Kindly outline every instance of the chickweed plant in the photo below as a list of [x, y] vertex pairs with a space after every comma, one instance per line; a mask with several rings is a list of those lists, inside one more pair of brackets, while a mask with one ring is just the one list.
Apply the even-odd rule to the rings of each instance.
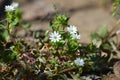
[[[25, 35], [29, 35], [29, 39], [28, 40], [28, 36], [20, 37], [17, 36], [16, 32], [16, 28], [18, 27], [24, 29], [28, 28], [29, 24], [22, 24], [21, 21], [22, 21], [21, 16], [21, 12], [19, 8], [19, 4], [15, 2], [14, 2], [10, 5], [6, 5], [5, 7], [6, 17], [5, 19], [0, 21], [0, 80], [68, 80], [68, 78], [70, 78], [74, 80], [86, 80], [83, 76], [90, 73], [95, 73], [99, 75], [100, 77], [100, 74], [105, 75], [106, 75], [105, 69], [108, 73], [113, 73], [113, 69], [110, 67], [113, 67], [114, 61], [119, 60], [120, 58], [120, 45], [117, 36], [119, 35], [120, 31], [120, 30], [113, 30], [117, 27], [115, 27], [110, 31], [109, 32], [104, 24], [102, 27], [97, 31], [99, 32], [93, 32], [91, 35], [92, 39], [90, 43], [82, 43], [80, 42], [81, 36], [79, 33], [78, 28], [74, 25], [68, 24], [69, 18], [67, 15], [63, 14], [58, 14], [58, 12], [50, 23], [51, 30], [46, 31], [45, 36], [41, 38], [41, 37], [38, 36], [42, 34], [39, 31], [34, 33], [34, 31], [32, 32], [28, 29], [30, 33]], [[120, 1], [116, 0], [117, 1], [113, 4], [117, 4], [113, 6], [115, 6], [119, 5]], [[118, 21], [116, 26], [120, 25], [120, 21]]]

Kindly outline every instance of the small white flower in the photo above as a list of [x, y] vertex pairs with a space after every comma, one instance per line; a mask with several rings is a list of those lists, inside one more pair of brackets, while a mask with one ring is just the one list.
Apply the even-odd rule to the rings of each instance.
[[71, 34], [77, 33], [77, 27], [72, 25], [71, 24], [68, 28], [67, 26], [67, 31]]
[[16, 9], [14, 7], [10, 5], [6, 5], [5, 8], [6, 11], [12, 11]]
[[49, 40], [50, 38], [51, 42], [59, 42], [60, 38], [61, 40], [61, 35], [57, 32], [55, 31], [48, 36], [50, 36]]
[[79, 58], [78, 57], [75, 61], [74, 59], [74, 63], [78, 66], [83, 66], [84, 64], [84, 60]]
[[79, 40], [81, 36], [79, 34], [75, 33], [73, 34], [71, 34], [73, 40], [74, 39], [78, 39]]
[[5, 8], [6, 11], [12, 11], [16, 9], [14, 8], [16, 8], [20, 5], [18, 3], [14, 2], [10, 5], [6, 5]]
[[20, 3], [14, 2], [10, 5], [13, 6], [15, 8], [16, 8], [20, 5], [18, 4]]

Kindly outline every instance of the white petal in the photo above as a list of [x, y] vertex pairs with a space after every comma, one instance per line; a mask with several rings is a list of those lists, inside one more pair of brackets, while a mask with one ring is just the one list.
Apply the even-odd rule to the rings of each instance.
[[52, 34], [51, 32], [49, 36], [50, 36], [49, 40], [50, 38], [51, 42], [59, 42], [60, 38], [61, 40], [61, 35], [57, 32], [55, 30]]

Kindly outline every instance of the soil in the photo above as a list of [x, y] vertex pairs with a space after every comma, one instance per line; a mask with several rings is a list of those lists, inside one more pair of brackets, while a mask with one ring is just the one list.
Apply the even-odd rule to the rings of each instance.
[[30, 22], [32, 26], [31, 27], [30, 29], [33, 30], [43, 29], [44, 30], [50, 30], [49, 21], [53, 18], [55, 14], [55, 9], [54, 11], [53, 5], [56, 5], [57, 9], [59, 13], [64, 13], [70, 16], [69, 24], [77, 26], [81, 35], [81, 42], [90, 42], [90, 36], [91, 32], [95, 31], [102, 25], [108, 25], [108, 28], [109, 30], [115, 25], [116, 19], [111, 16], [112, 15], [111, 10], [111, 6], [107, 5], [107, 8], [106, 5], [101, 5], [102, 2], [103, 4], [102, 0], [101, 1], [93, 0], [71, 0], [73, 1], [67, 0], [19, 0], [23, 14], [23, 20], [27, 22]]

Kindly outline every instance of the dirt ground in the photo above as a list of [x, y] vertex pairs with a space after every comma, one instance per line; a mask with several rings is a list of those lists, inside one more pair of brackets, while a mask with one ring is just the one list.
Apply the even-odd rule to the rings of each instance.
[[109, 5], [106, 9], [104, 5], [102, 7], [100, 2], [97, 0], [19, 0], [21, 9], [22, 9], [23, 15], [23, 20], [31, 23], [32, 24], [31, 29], [34, 30], [42, 29], [44, 30], [48, 30], [50, 29], [49, 22], [53, 17], [55, 13], [55, 11], [53, 7], [53, 5], [56, 5], [58, 12], [62, 13], [66, 13], [69, 17], [70, 16], [69, 24], [77, 26], [81, 35], [81, 42], [90, 42], [90, 33], [97, 30], [100, 26], [104, 24], [104, 25], [108, 25], [108, 29], [111, 29], [114, 25], [116, 21], [116, 19], [111, 16], [111, 8]]

